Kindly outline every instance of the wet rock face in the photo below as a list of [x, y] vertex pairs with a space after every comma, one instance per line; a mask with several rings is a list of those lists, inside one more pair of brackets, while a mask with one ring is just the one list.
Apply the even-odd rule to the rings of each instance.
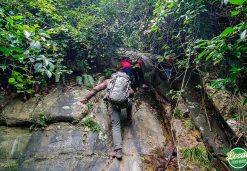
[[0, 129], [0, 170], [2, 170], [10, 168], [16, 168], [21, 157], [25, 152], [29, 139], [29, 138], [31, 135], [28, 129], [13, 128], [9, 128], [4, 126], [1, 126]]
[[[117, 159], [110, 159], [106, 161], [106, 165], [99, 170], [120, 171], [118, 170], [129, 171], [136, 171], [143, 170], [144, 165], [141, 156], [150, 154], [154, 150], [162, 147], [165, 143], [165, 137], [162, 125], [161, 124], [161, 118], [158, 118], [157, 112], [145, 99], [151, 98], [149, 96], [145, 97], [143, 92], [141, 93], [136, 93], [132, 108], [132, 124], [126, 123], [126, 109], [122, 109], [121, 113], [122, 115], [121, 128], [122, 126], [123, 151], [123, 159], [120, 163]], [[92, 113], [95, 117], [97, 121], [103, 129], [103, 131], [109, 133], [109, 140], [112, 141], [111, 132], [111, 124], [110, 120], [111, 118], [110, 113], [107, 112], [106, 104], [100, 99], [94, 106]], [[96, 99], [103, 97], [104, 93], [103, 92], [97, 95]], [[113, 147], [112, 142], [110, 142], [112, 149]]]
[[[60, 95], [56, 98], [53, 97], [51, 93], [51, 97], [45, 98], [42, 102], [38, 104], [37, 109], [36, 108], [35, 113], [39, 113], [39, 111], [45, 111], [44, 113], [48, 116], [50, 120], [55, 122], [62, 121], [70, 121], [77, 120], [81, 118], [86, 115], [87, 110], [86, 106], [81, 103], [80, 100], [82, 100], [88, 92], [87, 90], [77, 89], [79, 90], [76, 90], [70, 91]], [[55, 101], [52, 100], [50, 104], [48, 99], [54, 99]]]
[[161, 121], [162, 120], [158, 115], [156, 110], [152, 108], [150, 104], [146, 101], [142, 99], [151, 98], [144, 96], [140, 93], [136, 93], [136, 98], [133, 104], [132, 115], [132, 120], [133, 120], [131, 125], [126, 125], [124, 118], [126, 114], [124, 110], [122, 111], [123, 117], [122, 131], [123, 145], [123, 160], [120, 162], [114, 159], [112, 163], [109, 164], [108, 169], [110, 171], [119, 171], [117, 170], [126, 171], [138, 171], [145, 170], [145, 165], [143, 161], [143, 155], [151, 155], [153, 151], [159, 148], [163, 147], [166, 141], [165, 137], [166, 137]]
[[158, 115], [156, 110], [151, 108], [151, 106], [145, 102], [142, 102], [138, 108], [134, 107], [132, 116], [134, 121], [131, 126], [125, 127], [124, 126], [124, 131], [123, 138], [124, 136], [123, 147], [123, 151], [128, 154], [138, 153], [139, 154], [146, 155], [148, 154], [156, 148], [158, 147], [162, 147], [162, 144], [165, 144], [165, 138], [162, 125], [161, 124], [161, 118], [158, 118]]
[[7, 105], [0, 114], [0, 123], [10, 125], [29, 125], [36, 122], [40, 115], [42, 114], [46, 116], [50, 122], [66, 121], [70, 121], [77, 120], [81, 118], [86, 114], [87, 107], [79, 102], [85, 96], [88, 91], [84, 89], [79, 88], [68, 92], [63, 93], [56, 89], [51, 91], [49, 95], [43, 97], [39, 96], [32, 98], [25, 102], [17, 99], [14, 100]]
[[27, 151], [24, 156], [23, 163], [23, 169], [43, 170], [48, 168], [48, 166], [52, 165], [52, 169], [94, 170], [120, 170], [129, 171], [136, 170], [134, 171], [142, 170], [143, 164], [141, 157], [141, 155], [151, 153], [155, 148], [162, 147], [165, 142], [164, 134], [162, 128], [159, 118], [157, 118], [157, 113], [147, 102], [142, 102], [139, 104], [134, 103], [133, 108], [133, 121], [132, 125], [127, 126], [125, 122], [126, 112], [123, 108], [122, 113], [122, 122], [123, 154], [123, 159], [120, 163], [117, 159], [111, 159], [110, 154], [113, 146], [112, 142], [110, 122], [109, 121], [110, 117], [108, 113], [104, 102], [101, 100], [95, 104], [92, 113], [105, 132], [111, 133], [106, 140], [100, 140], [97, 135], [89, 133], [89, 138], [85, 140], [85, 128], [76, 127], [69, 125], [53, 125], [49, 127], [42, 134], [38, 132], [32, 135]]
[[[120, 163], [117, 159], [112, 159], [110, 155], [113, 149], [111, 130], [111, 116], [107, 109], [105, 102], [103, 101], [104, 91], [98, 94], [92, 99], [93, 107], [89, 110], [87, 106], [80, 103], [83, 98], [89, 91], [82, 88], [75, 88], [66, 92], [62, 92], [56, 89], [51, 91], [49, 95], [35, 97], [25, 102], [16, 99], [6, 105], [0, 115], [0, 123], [6, 125], [15, 126], [15, 125], [28, 127], [38, 120], [40, 114], [44, 115], [49, 119], [48, 126], [42, 131], [36, 131], [29, 133], [27, 128], [23, 133], [21, 128], [17, 128], [16, 132], [18, 136], [13, 133], [9, 137], [21, 136], [27, 134], [24, 140], [16, 138], [10, 138], [1, 136], [6, 134], [6, 127], [0, 128], [0, 145], [0, 149], [7, 149], [8, 153], [8, 159], [14, 159], [11, 163], [4, 159], [0, 160], [0, 169], [12, 163], [18, 170], [26, 171], [61, 170], [87, 170], [91, 171], [106, 170], [113, 171], [118, 170], [129, 171], [133, 171], [143, 170], [144, 166], [142, 155], [150, 155], [155, 149], [163, 147], [166, 141], [164, 130], [156, 109], [152, 108], [148, 101], [152, 98], [148, 93], [143, 97], [144, 92], [137, 94], [133, 103], [132, 116], [132, 125], [126, 124], [126, 110], [122, 109], [122, 120], [121, 124], [122, 128], [123, 150], [123, 159]], [[96, 122], [100, 125], [102, 131], [98, 134], [93, 132], [83, 124], [83, 118], [87, 113], [94, 118]], [[74, 126], [68, 122], [78, 120]]]
[[26, 151], [21, 160], [21, 170], [96, 170], [102, 168], [108, 157], [107, 153], [108, 154], [110, 150], [111, 143], [109, 143], [109, 140], [101, 140], [96, 133], [86, 130], [82, 127], [78, 127], [71, 125], [67, 123], [58, 123], [47, 127], [45, 131], [34, 132], [29, 140], [28, 147]]

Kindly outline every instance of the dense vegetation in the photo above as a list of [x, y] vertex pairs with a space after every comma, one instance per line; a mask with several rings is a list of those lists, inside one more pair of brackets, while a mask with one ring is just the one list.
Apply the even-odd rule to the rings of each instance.
[[241, 0], [155, 0], [69, 0], [1, 0], [0, 13], [0, 62], [1, 88], [13, 90], [23, 94], [33, 94], [40, 87], [45, 87], [48, 81], [59, 81], [64, 74], [68, 74], [72, 71], [82, 74], [105, 68], [109, 59], [116, 57], [115, 50], [119, 46], [149, 52], [160, 55], [159, 62], [169, 55], [176, 57], [176, 64], [182, 74], [188, 69], [198, 73], [218, 89], [227, 89], [246, 96], [247, 66], [247, 45], [246, 41], [247, 27], [247, 0]]

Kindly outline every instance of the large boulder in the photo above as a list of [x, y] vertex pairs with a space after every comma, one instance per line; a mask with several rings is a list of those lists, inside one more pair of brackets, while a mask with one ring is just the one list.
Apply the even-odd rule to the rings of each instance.
[[79, 102], [88, 92], [88, 90], [79, 87], [64, 93], [57, 89], [52, 90], [48, 95], [44, 96], [37, 96], [30, 99], [24, 102], [18, 99], [13, 100], [6, 106], [4, 108], [0, 114], [0, 123], [6, 125], [31, 125], [32, 123], [36, 123], [40, 115], [45, 115], [49, 122], [68, 121], [78, 120], [84, 116], [87, 112], [87, 106]]

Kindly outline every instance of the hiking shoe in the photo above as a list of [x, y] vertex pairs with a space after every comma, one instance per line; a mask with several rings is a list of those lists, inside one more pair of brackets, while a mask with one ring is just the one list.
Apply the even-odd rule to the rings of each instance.
[[115, 157], [119, 160], [123, 159], [122, 158], [122, 149], [118, 149], [116, 150], [115, 151]]

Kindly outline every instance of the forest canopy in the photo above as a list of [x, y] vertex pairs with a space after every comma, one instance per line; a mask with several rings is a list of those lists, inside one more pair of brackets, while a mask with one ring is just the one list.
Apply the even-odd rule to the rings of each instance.
[[247, 77], [247, 45], [246, 41], [247, 27], [247, 0], [120, 0], [0, 0], [0, 74], [1, 78], [0, 83], [1, 89], [13, 91], [23, 94], [32, 94], [36, 92], [35, 87], [46, 87], [48, 82], [58, 82], [64, 74], [78, 73], [82, 74], [96, 72], [98, 68], [105, 69], [107, 59], [117, 58], [116, 48], [123, 47], [159, 55], [158, 61], [162, 61], [166, 56], [171, 55], [176, 59], [176, 65], [182, 73], [187, 68], [198, 73], [218, 89], [227, 89], [235, 93], [239, 93], [246, 97], [247, 89], [246, 85]]

